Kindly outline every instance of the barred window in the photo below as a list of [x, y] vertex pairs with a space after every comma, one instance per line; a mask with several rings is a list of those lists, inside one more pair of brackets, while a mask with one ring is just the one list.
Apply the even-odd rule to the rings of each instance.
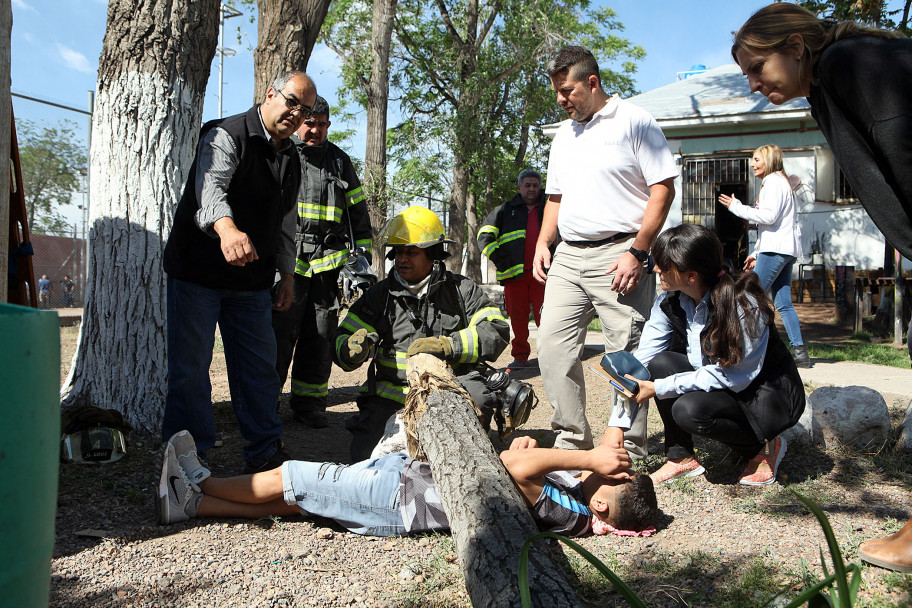
[[836, 189], [836, 203], [853, 204], [860, 202], [842, 170], [838, 169]]
[[[751, 158], [744, 156], [735, 158], [710, 158], [685, 160], [682, 178], [683, 185], [682, 202], [682, 222], [702, 225], [715, 230], [716, 207], [719, 189], [730, 184], [749, 184], [754, 178], [749, 163]], [[742, 202], [750, 202], [742, 198]]]

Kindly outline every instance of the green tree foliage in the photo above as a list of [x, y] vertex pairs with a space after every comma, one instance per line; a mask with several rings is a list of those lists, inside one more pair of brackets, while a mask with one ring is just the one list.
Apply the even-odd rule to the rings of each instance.
[[885, 0], [803, 0], [798, 4], [822, 17], [832, 16], [840, 20], [850, 20], [859, 22], [870, 26], [901, 31], [908, 36], [912, 34], [908, 19], [912, 0], [888, 3], [898, 8], [891, 8]]
[[[474, 239], [476, 223], [488, 210], [516, 193], [515, 179], [518, 171], [529, 166], [544, 170], [548, 144], [537, 127], [566, 118], [556, 105], [543, 65], [561, 46], [581, 44], [593, 50], [604, 70], [603, 81], [606, 89], [626, 96], [636, 92], [634, 82], [635, 62], [645, 55], [643, 50], [615, 34], [624, 28], [610, 8], [592, 9], [585, 0], [405, 0], [398, 5], [391, 61], [391, 98], [398, 103], [403, 122], [390, 130], [390, 153], [397, 171], [393, 181], [394, 192], [430, 192], [449, 201], [451, 236], [460, 244]], [[371, 55], [363, 25], [369, 20], [370, 6], [343, 0], [335, 1], [322, 32], [325, 42], [339, 51], [344, 63], [345, 88], [339, 95], [357, 103], [364, 103], [357, 83], [370, 64]], [[477, 273], [477, 253], [469, 247], [470, 274]]]
[[40, 127], [31, 121], [19, 120], [17, 124], [21, 170], [30, 231], [35, 233], [54, 234], [69, 233], [71, 226], [61, 211], [62, 206], [70, 204], [73, 196], [80, 189], [80, 173], [85, 171], [87, 160], [85, 150], [74, 133], [75, 125], [67, 120], [53, 127]]

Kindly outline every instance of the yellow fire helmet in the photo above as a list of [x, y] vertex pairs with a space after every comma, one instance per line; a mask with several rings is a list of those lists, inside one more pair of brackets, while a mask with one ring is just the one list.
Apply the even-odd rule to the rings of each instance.
[[412, 206], [399, 213], [385, 225], [378, 238], [386, 247], [404, 246], [408, 245], [427, 248], [440, 243], [455, 243], [446, 237], [444, 227], [435, 213], [427, 208], [419, 206]]

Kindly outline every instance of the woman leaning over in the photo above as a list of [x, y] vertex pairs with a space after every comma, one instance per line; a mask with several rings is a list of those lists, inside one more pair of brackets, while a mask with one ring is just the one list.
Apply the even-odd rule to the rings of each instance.
[[[792, 4], [783, 2], [770, 5], [758, 11], [736, 33], [732, 50], [733, 57], [749, 80], [752, 91], [758, 91], [777, 105], [800, 96], [807, 96], [814, 117], [847, 179], [873, 221], [889, 242], [907, 259], [912, 259], [912, 84], [912, 41], [895, 32], [862, 27], [855, 23], [819, 19], [812, 13]], [[865, 561], [898, 571], [912, 572], [912, 524], [911, 520], [896, 534], [867, 542], [859, 547], [859, 554]], [[912, 355], [912, 341], [907, 341]]]
[[789, 181], [784, 171], [782, 152], [777, 145], [764, 145], [754, 151], [751, 163], [755, 176], [762, 180], [756, 207], [747, 206], [732, 196], [720, 194], [719, 201], [738, 217], [758, 223], [758, 236], [754, 252], [747, 258], [744, 268], [757, 274], [764, 289], [771, 293], [775, 306], [781, 317], [791, 345], [793, 358], [798, 367], [810, 367], [810, 359], [802, 338], [798, 316], [792, 304], [791, 289], [792, 270], [797, 257], [801, 255], [800, 235], [795, 198]]
[[694, 455], [693, 434], [720, 441], [748, 461], [738, 483], [749, 485], [773, 484], [787, 444], [777, 435], [797, 422], [805, 407], [805, 394], [797, 368], [777, 332], [769, 329], [775, 312], [755, 273], [731, 274], [723, 269], [722, 246], [715, 234], [700, 225], [684, 224], [660, 234], [652, 250], [663, 289], [652, 310], [635, 355], [649, 370], [652, 381], [641, 381], [636, 399], [640, 404], [653, 396], [664, 424], [666, 463], [651, 476], [656, 484], [704, 472]]

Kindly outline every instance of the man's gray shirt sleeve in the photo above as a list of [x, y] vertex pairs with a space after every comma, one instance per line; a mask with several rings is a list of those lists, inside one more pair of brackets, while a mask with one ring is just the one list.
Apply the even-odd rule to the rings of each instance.
[[232, 211], [227, 201], [229, 185], [239, 163], [239, 156], [233, 140], [224, 129], [216, 127], [209, 130], [200, 141], [198, 149], [195, 188], [200, 207], [195, 216], [196, 225], [211, 237], [219, 238], [213, 227], [214, 223], [224, 217], [233, 217]]

